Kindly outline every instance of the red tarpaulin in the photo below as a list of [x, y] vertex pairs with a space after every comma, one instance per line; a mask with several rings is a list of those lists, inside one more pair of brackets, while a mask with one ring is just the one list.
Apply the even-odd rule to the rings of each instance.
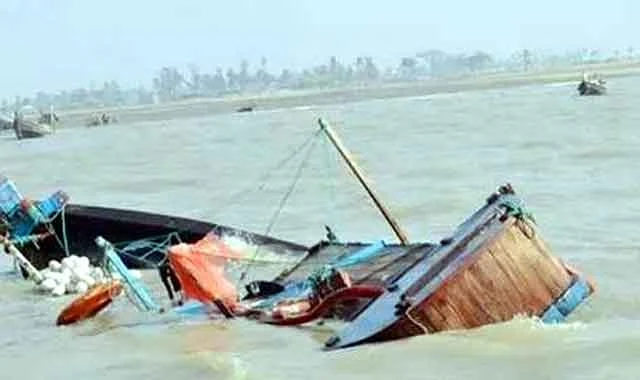
[[238, 293], [233, 283], [226, 278], [224, 270], [226, 262], [231, 259], [238, 259], [242, 256], [231, 249], [214, 234], [210, 233], [194, 244], [183, 244], [175, 245], [169, 248], [169, 262], [171, 267], [180, 281], [185, 298], [195, 300], [207, 304], [212, 304], [216, 300], [224, 303], [226, 307], [234, 311], [238, 304]]

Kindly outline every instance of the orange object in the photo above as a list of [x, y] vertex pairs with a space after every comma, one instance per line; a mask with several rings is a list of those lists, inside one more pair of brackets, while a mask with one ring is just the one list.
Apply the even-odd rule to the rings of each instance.
[[168, 256], [170, 265], [180, 282], [185, 298], [196, 300], [205, 304], [213, 304], [221, 301], [232, 313], [238, 306], [238, 296], [237, 289], [225, 276], [224, 270], [226, 262], [231, 259], [240, 259], [241, 255], [231, 249], [214, 234], [210, 233], [194, 244], [180, 244], [170, 247]]
[[107, 284], [102, 284], [95, 286], [76, 299], [63, 310], [58, 317], [56, 325], [68, 325], [93, 317], [112, 303], [113, 299], [122, 292], [122, 286], [119, 281], [113, 281]]

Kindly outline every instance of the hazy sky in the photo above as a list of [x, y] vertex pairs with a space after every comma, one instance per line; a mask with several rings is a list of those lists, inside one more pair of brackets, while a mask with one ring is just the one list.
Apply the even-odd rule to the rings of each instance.
[[347, 61], [358, 55], [371, 55], [384, 64], [396, 63], [399, 56], [430, 48], [450, 50], [484, 49], [500, 55], [521, 48], [562, 50], [581, 47], [624, 48], [630, 45], [640, 46], [640, 1], [636, 0], [530, 0], [525, 3], [517, 0], [446, 0], [442, 1], [412, 0], [365, 1], [355, 0], [228, 0], [0, 0], [0, 28], [3, 46], [0, 96], [29, 95], [40, 89], [47, 91], [89, 85], [91, 80], [102, 81], [113, 78], [131, 86], [137, 80], [149, 85], [153, 72], [163, 65], [185, 65], [190, 62], [197, 63], [203, 70], [212, 71], [218, 66], [237, 66], [243, 56], [256, 64], [264, 54], [268, 59], [268, 67], [274, 71], [284, 67], [301, 67], [324, 61], [332, 54]]

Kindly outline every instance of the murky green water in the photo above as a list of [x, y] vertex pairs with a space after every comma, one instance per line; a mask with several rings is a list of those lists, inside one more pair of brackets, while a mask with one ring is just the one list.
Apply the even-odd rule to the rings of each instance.
[[[45, 139], [17, 142], [9, 135], [0, 136], [0, 172], [15, 180], [23, 192], [37, 198], [60, 188], [68, 192], [74, 202], [132, 208], [203, 218], [264, 233], [278, 203], [292, 182], [302, 156], [274, 172], [264, 187], [258, 188], [258, 179], [316, 130], [315, 118], [321, 116], [331, 121], [413, 240], [440, 239], [483, 202], [496, 186], [508, 181], [523, 195], [554, 252], [596, 279], [599, 291], [566, 325], [549, 327], [524, 319], [471, 331], [421, 337], [388, 344], [329, 353], [319, 350], [335, 325], [288, 329], [257, 325], [247, 321], [173, 322], [133, 311], [124, 299], [93, 321], [70, 328], [53, 327], [58, 312], [70, 299], [50, 299], [32, 294], [30, 285], [16, 279], [6, 258], [0, 260], [0, 371], [6, 379], [201, 379], [523, 379], [637, 379], [640, 375], [636, 356], [640, 349], [640, 279], [635, 272], [640, 262], [640, 245], [636, 240], [640, 217], [640, 148], [639, 78], [610, 80], [610, 94], [604, 97], [576, 98], [573, 86], [541, 86], [359, 103], [113, 126], [101, 129], [69, 128]], [[330, 224], [342, 240], [394, 239], [391, 233], [329, 146], [320, 139], [294, 191], [271, 233], [281, 237], [310, 244], [324, 237], [324, 224]], [[255, 189], [248, 196], [232, 198], [232, 194], [247, 188]]]

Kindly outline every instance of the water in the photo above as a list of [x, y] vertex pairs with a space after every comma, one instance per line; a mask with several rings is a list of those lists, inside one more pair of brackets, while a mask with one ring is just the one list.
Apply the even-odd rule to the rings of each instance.
[[[6, 379], [138, 379], [142, 376], [157, 379], [191, 378], [224, 379], [502, 379], [637, 379], [640, 375], [636, 354], [640, 348], [640, 278], [636, 273], [640, 252], [637, 236], [640, 214], [638, 171], [640, 77], [610, 80], [610, 94], [604, 97], [578, 98], [572, 86], [538, 86], [282, 110], [94, 128], [69, 128], [45, 139], [17, 142], [9, 135], [0, 138], [1, 172], [15, 180], [23, 192], [37, 198], [62, 187], [74, 202], [134, 208], [208, 219], [264, 233], [293, 179], [302, 155], [272, 174], [264, 187], [258, 187], [259, 177], [316, 131], [315, 119], [320, 116], [330, 120], [413, 240], [440, 239], [483, 202], [497, 186], [510, 181], [527, 202], [553, 251], [595, 279], [599, 292], [564, 325], [550, 327], [525, 319], [475, 330], [419, 337], [399, 342], [329, 353], [319, 350], [335, 325], [287, 329], [258, 325], [246, 321], [177, 323], [137, 313], [123, 300], [91, 322], [69, 328], [54, 328], [55, 317], [69, 299], [48, 299], [31, 294], [30, 285], [16, 280], [6, 259], [0, 262], [0, 369]], [[320, 139], [295, 189], [271, 230], [273, 235], [310, 244], [322, 238], [328, 223], [342, 240], [394, 239], [392, 234], [331, 149]], [[247, 196], [232, 198], [232, 193], [253, 188]]]

